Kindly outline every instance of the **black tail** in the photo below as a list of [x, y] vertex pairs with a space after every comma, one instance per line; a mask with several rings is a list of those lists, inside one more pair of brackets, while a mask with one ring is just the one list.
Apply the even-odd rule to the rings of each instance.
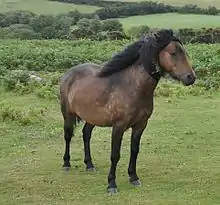
[[60, 99], [61, 110], [63, 117], [64, 121], [64, 125], [65, 123], [66, 125], [72, 127], [73, 125], [73, 128], [77, 126], [79, 123], [83, 121], [76, 113], [72, 114], [69, 114], [68, 109], [68, 107], [65, 101], [61, 98]]

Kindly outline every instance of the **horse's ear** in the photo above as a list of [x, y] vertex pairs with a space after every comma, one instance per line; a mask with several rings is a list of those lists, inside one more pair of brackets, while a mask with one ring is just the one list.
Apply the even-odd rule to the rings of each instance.
[[159, 51], [163, 49], [173, 40], [174, 40], [174, 35], [173, 35], [174, 33], [172, 29], [162, 29], [160, 30], [155, 33], [154, 32], [154, 36], [156, 40], [157, 44], [157, 48]]
[[154, 35], [158, 43], [166, 41], [168, 41], [172, 38], [174, 33], [172, 29], [162, 29], [158, 31], [154, 34]]

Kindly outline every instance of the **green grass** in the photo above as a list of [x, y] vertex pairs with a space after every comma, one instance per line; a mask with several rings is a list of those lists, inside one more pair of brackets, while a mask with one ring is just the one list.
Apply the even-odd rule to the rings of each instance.
[[166, 14], [156, 14], [141, 16], [136, 16], [124, 18], [119, 18], [120, 21], [123, 25], [125, 29], [128, 29], [134, 26], [143, 25], [147, 25], [153, 28], [171, 28], [175, 29], [184, 28], [200, 28], [204, 27], [208, 28], [215, 27], [220, 27], [220, 16], [203, 15], [185, 14], [168, 13]]
[[[220, 1], [218, 0], [197, 0], [193, 1], [189, 0], [183, 0], [185, 1], [181, 0], [150, 0], [153, 1], [160, 3], [162, 2], [162, 3], [175, 6], [183, 6], [187, 4], [194, 4], [204, 8], [210, 6], [214, 6], [218, 8], [220, 8]], [[114, 0], [117, 1], [133, 2], [137, 1], [135, 2], [142, 1], [147, 1], [145, 0]]]
[[[0, 122], [0, 204], [9, 205], [41, 204], [66, 205], [70, 204], [77, 205], [139, 204], [154, 205], [183, 205], [187, 204], [194, 205], [217, 205], [220, 201], [220, 139], [219, 135], [220, 107], [220, 95], [216, 94], [207, 98], [203, 96], [182, 98], [173, 97], [169, 98], [159, 97], [155, 98], [155, 110], [147, 129], [143, 134], [137, 168], [142, 184], [140, 188], [134, 188], [128, 183], [127, 168], [129, 156], [129, 140], [130, 131], [126, 132], [123, 140], [121, 156], [117, 171], [117, 179], [119, 194], [110, 198], [106, 193], [106, 185], [109, 166], [110, 148], [110, 128], [96, 128], [93, 133], [92, 144], [92, 155], [98, 171], [94, 173], [86, 173], [83, 161], [83, 147], [81, 130], [82, 126], [78, 127], [71, 144], [71, 158], [72, 168], [69, 173], [64, 173], [61, 167], [64, 148], [62, 125], [62, 119], [58, 102], [40, 99], [30, 95], [19, 96], [9, 93], [1, 93], [0, 98], [1, 105], [12, 107], [21, 113], [25, 113], [27, 109], [34, 111], [36, 120], [26, 126], [19, 124], [19, 120]], [[44, 107], [47, 109], [43, 115], [36, 111]], [[30, 113], [26, 117], [33, 117]]]
[[55, 14], [66, 13], [75, 9], [77, 9], [81, 12], [85, 13], [89, 13], [93, 12], [98, 9], [98, 7], [85, 5], [77, 5], [64, 3], [58, 2], [54, 2], [46, 0], [0, 0], [0, 12], [5, 12], [17, 10], [25, 10], [33, 12], [39, 14]]

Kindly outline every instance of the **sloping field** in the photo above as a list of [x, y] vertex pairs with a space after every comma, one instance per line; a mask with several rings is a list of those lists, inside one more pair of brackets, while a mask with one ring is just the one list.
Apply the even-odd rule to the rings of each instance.
[[46, 0], [0, 0], [0, 12], [4, 12], [16, 10], [25, 10], [33, 12], [39, 14], [53, 14], [66, 13], [75, 9], [77, 9], [81, 12], [86, 13], [90, 13], [98, 9], [98, 7], [85, 5], [78, 5], [63, 3], [53, 1], [55, 2], [53, 2]]
[[216, 27], [220, 27], [220, 16], [203, 15], [185, 14], [168, 13], [166, 14], [156, 14], [140, 16], [135, 16], [124, 18], [119, 19], [120, 21], [123, 25], [125, 29], [129, 29], [133, 26], [143, 25], [147, 25], [154, 28], [165, 28], [163, 27], [176, 29], [181, 28], [189, 28]]

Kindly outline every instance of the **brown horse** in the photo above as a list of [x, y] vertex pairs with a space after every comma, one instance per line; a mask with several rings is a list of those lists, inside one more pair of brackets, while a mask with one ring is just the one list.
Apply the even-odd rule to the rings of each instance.
[[160, 78], [165, 73], [169, 73], [173, 78], [182, 82], [185, 86], [194, 84], [196, 78], [195, 74], [188, 60], [186, 52], [180, 40], [173, 35], [173, 31], [164, 29], [146, 37], [130, 45], [124, 50], [116, 55], [108, 62], [102, 66], [90, 63], [82, 64], [75, 66], [64, 75], [61, 81], [60, 92], [61, 108], [64, 119], [64, 136], [66, 144], [65, 153], [63, 157], [64, 163], [63, 167], [69, 170], [70, 164], [70, 144], [75, 124], [81, 119], [86, 123], [83, 128], [84, 154], [84, 160], [87, 170], [93, 171], [94, 169], [90, 152], [90, 142], [92, 130], [95, 126], [106, 127], [112, 127], [111, 146], [111, 165], [108, 176], [108, 192], [114, 193], [117, 191], [116, 178], [116, 169], [120, 156], [121, 141], [124, 133], [128, 128], [132, 129], [130, 152], [130, 160], [128, 168], [128, 174], [130, 179], [130, 183], [134, 185], [140, 185], [139, 177], [136, 172], [136, 162], [139, 151], [140, 140], [143, 132], [146, 127], [153, 110], [153, 101], [154, 91]]

